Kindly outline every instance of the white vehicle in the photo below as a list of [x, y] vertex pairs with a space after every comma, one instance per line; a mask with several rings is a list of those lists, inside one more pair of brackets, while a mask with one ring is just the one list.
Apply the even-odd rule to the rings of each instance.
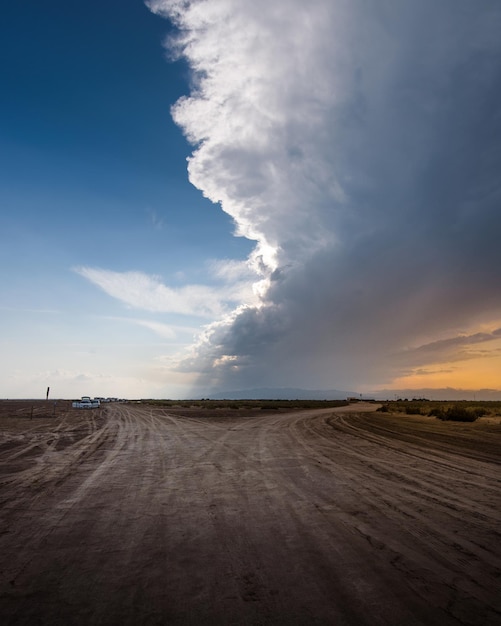
[[81, 400], [72, 402], [72, 407], [75, 408], [87, 409], [98, 408], [100, 407], [100, 401], [96, 399], [92, 399], [88, 396], [82, 396]]

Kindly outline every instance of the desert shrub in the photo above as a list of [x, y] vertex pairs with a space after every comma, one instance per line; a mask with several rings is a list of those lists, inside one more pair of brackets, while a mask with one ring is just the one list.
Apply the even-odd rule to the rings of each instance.
[[464, 407], [457, 405], [453, 405], [455, 406], [450, 407], [444, 411], [441, 411], [439, 415], [436, 415], [437, 418], [446, 421], [473, 422], [477, 420], [479, 416], [476, 409], [470, 410]]
[[414, 404], [411, 404], [405, 407], [405, 413], [408, 415], [421, 415], [423, 414], [420, 406], [418, 406]]
[[377, 412], [385, 412], [383, 413], [389, 412], [389, 408], [387, 404], [382, 404], [377, 410]]

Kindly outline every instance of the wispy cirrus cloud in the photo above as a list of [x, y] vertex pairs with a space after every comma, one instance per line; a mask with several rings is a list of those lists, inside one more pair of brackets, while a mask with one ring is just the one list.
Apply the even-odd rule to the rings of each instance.
[[404, 360], [428, 361], [431, 358], [446, 360], [468, 358], [475, 358], [499, 353], [495, 347], [493, 350], [473, 351], [468, 349], [472, 346], [493, 342], [501, 340], [501, 327], [488, 332], [478, 332], [471, 334], [462, 334], [424, 344], [415, 348], [406, 349], [400, 353]]
[[122, 321], [140, 326], [148, 329], [160, 337], [168, 341], [186, 341], [186, 336], [190, 340], [195, 337], [199, 331], [199, 327], [191, 326], [181, 326], [178, 324], [172, 324], [161, 322], [155, 320], [132, 318], [122, 318]]
[[[170, 287], [164, 284], [160, 277], [137, 271], [119, 272], [99, 268], [83, 267], [75, 267], [74, 271], [100, 288], [109, 295], [130, 307], [156, 313], [171, 313], [210, 318], [219, 317], [251, 294], [251, 285], [247, 282], [234, 282], [222, 286], [212, 287], [201, 285], [188, 285], [177, 288]], [[221, 266], [219, 271], [224, 272]]]
[[148, 217], [151, 224], [154, 229], [158, 231], [162, 230], [164, 226], [164, 222], [161, 216], [160, 217], [156, 211], [152, 209], [148, 209], [147, 212]]

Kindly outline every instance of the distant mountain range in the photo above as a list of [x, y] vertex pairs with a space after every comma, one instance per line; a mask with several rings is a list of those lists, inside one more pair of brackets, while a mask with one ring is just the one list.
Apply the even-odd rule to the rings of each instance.
[[273, 399], [284, 400], [334, 400], [345, 399], [349, 397], [369, 399], [386, 400], [424, 398], [431, 400], [447, 400], [458, 401], [462, 400], [477, 401], [486, 400], [501, 401], [501, 390], [488, 389], [466, 390], [451, 388], [434, 389], [430, 388], [418, 389], [390, 389], [363, 393], [335, 389], [323, 390], [313, 390], [298, 388], [287, 388], [257, 388], [213, 393], [206, 396], [207, 398], [220, 400], [225, 399], [229, 400], [246, 399], [269, 400]]
[[298, 388], [256, 388], [252, 389], [231, 391], [226, 391], [210, 394], [206, 398], [219, 400], [223, 399], [230, 400], [244, 399], [269, 400], [273, 399], [284, 400], [334, 400], [345, 399], [348, 397], [360, 397], [358, 393], [338, 390], [309, 390]]

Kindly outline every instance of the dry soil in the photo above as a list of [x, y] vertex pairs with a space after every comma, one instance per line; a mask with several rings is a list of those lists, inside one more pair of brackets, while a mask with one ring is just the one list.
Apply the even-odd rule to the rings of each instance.
[[65, 403], [54, 406], [49, 402], [31, 412], [28, 405], [11, 403], [0, 418], [0, 622], [4, 625], [157, 624], [416, 625], [492, 625], [501, 623], [501, 427], [499, 420], [484, 418], [473, 424], [442, 423], [432, 418], [374, 413], [372, 405], [289, 413], [271, 412], [210, 416], [194, 411], [188, 416], [135, 404], [116, 404], [92, 411], [73, 410]]

